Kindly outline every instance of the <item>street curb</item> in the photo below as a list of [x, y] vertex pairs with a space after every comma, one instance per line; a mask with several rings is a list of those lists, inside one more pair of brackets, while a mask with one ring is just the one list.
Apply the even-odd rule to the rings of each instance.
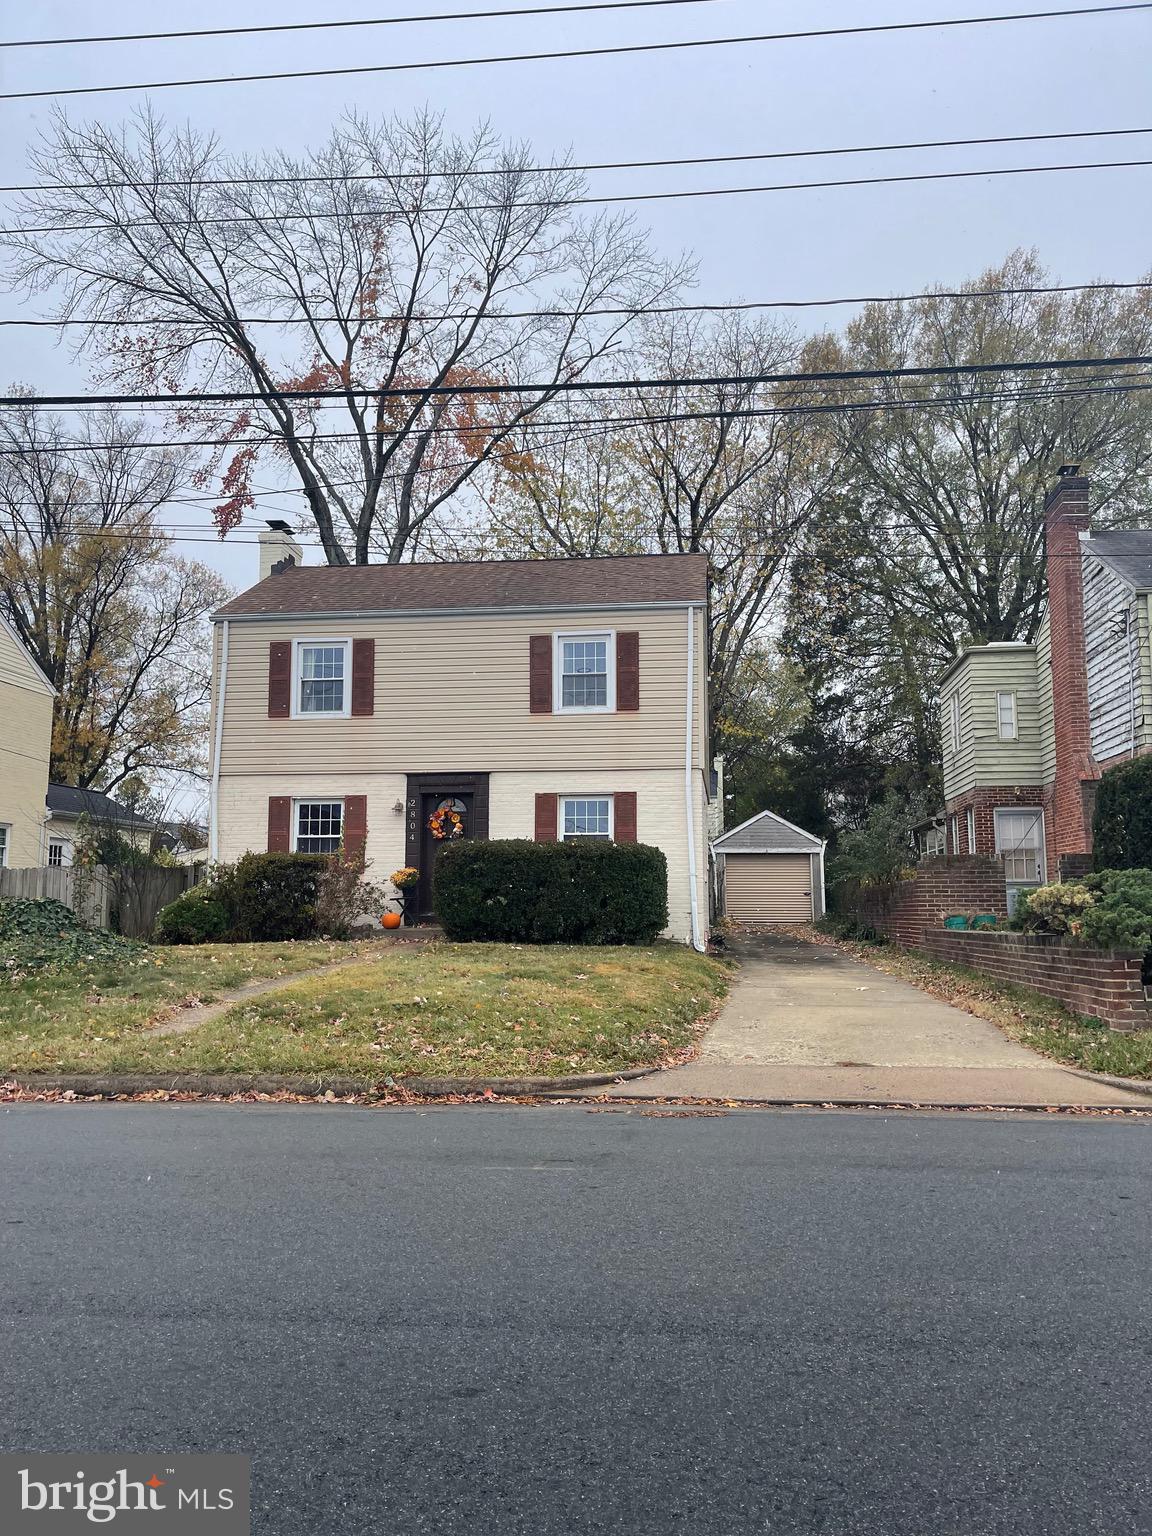
[[1071, 1074], [1082, 1078], [1147, 1096], [1152, 1096], [1152, 1082], [1126, 1078], [1094, 1072], [1065, 1065], [1064, 1070]]
[[563, 1078], [530, 1077], [503, 1079], [465, 1078], [398, 1078], [391, 1081], [343, 1077], [302, 1078], [270, 1074], [143, 1074], [67, 1075], [29, 1074], [0, 1080], [30, 1092], [69, 1092], [88, 1097], [113, 1097], [154, 1092], [185, 1092], [209, 1095], [227, 1095], [249, 1093], [288, 1093], [304, 1097], [385, 1096], [394, 1088], [426, 1099], [457, 1095], [536, 1096], [610, 1086], [648, 1076], [663, 1068], [654, 1066], [609, 1073], [576, 1075]]

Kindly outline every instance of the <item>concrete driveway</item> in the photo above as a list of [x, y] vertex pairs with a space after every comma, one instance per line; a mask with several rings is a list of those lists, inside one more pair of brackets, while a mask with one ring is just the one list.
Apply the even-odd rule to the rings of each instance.
[[742, 967], [730, 996], [693, 1063], [620, 1087], [620, 1095], [713, 1097], [751, 1100], [1026, 1105], [1125, 1105], [1152, 1108], [1152, 1098], [1104, 1084], [1057, 1065], [1008, 1039], [995, 1025], [946, 1004], [831, 947], [767, 932], [738, 939], [732, 950]]

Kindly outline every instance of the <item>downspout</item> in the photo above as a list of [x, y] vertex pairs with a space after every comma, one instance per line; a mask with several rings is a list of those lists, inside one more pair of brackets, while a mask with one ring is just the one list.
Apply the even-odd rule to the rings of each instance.
[[694, 728], [695, 694], [695, 609], [688, 607], [685, 765], [684, 780], [688, 859], [691, 941], [694, 949], [702, 953], [705, 948], [701, 935], [697, 883], [697, 856], [694, 821]]
[[827, 916], [826, 895], [825, 857], [828, 840], [823, 838], [818, 860], [820, 901], [820, 918]]
[[210, 820], [209, 857], [212, 864], [219, 861], [219, 849], [218, 818], [219, 814], [219, 788], [222, 748], [222, 728], [226, 691], [229, 653], [229, 620], [222, 621], [220, 660], [216, 697], [210, 801]]

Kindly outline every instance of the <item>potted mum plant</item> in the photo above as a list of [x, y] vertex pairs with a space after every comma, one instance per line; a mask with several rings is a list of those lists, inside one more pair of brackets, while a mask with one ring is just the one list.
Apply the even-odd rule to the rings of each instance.
[[394, 910], [386, 911], [381, 918], [381, 925], [388, 929], [399, 928], [403, 921], [408, 893], [417, 885], [420, 875], [419, 869], [412, 866], [406, 866], [393, 872], [389, 877], [391, 885], [395, 888], [397, 894], [394, 900]]

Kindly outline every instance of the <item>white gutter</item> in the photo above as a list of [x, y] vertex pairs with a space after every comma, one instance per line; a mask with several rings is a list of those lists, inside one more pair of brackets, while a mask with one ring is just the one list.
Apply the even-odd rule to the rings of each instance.
[[687, 611], [687, 671], [685, 769], [684, 781], [687, 835], [691, 941], [695, 950], [702, 952], [706, 949], [701, 934], [697, 884], [697, 864], [694, 821], [694, 738], [695, 676], [695, 608], [689, 607]]
[[215, 712], [209, 826], [209, 860], [214, 863], [218, 861], [219, 853], [218, 818], [219, 814], [219, 788], [222, 748], [222, 729], [227, 680], [229, 649], [229, 620], [220, 621], [222, 626], [220, 660]]

